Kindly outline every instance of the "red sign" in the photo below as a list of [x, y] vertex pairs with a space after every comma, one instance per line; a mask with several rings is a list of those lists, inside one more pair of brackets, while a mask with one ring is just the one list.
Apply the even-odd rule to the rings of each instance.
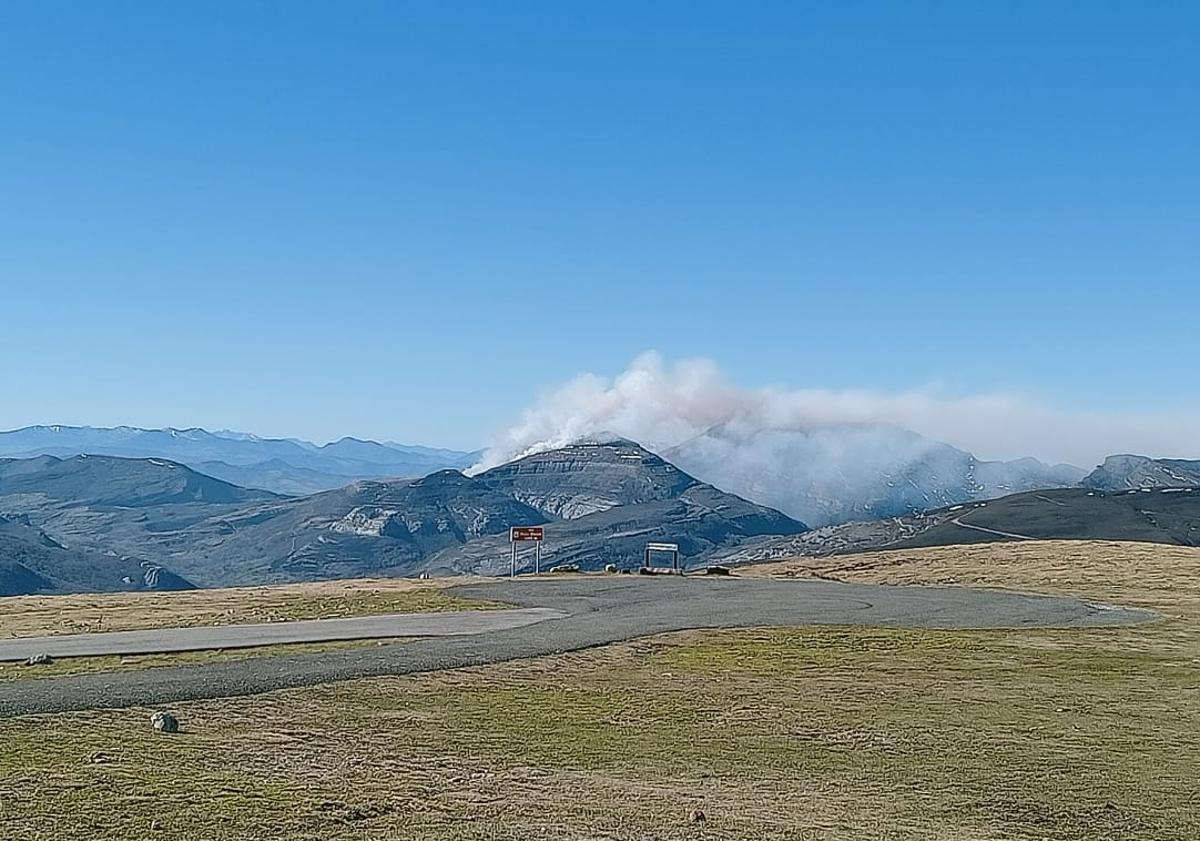
[[510, 541], [515, 542], [541, 542], [544, 538], [544, 527], [538, 526], [531, 526], [529, 527], [512, 527], [510, 530]]

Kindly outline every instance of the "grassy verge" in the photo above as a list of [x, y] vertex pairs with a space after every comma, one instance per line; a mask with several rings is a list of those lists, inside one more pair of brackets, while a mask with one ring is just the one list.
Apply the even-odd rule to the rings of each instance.
[[71, 675], [104, 672], [119, 672], [161, 667], [237, 661], [270, 657], [341, 650], [390, 644], [417, 639], [411, 638], [372, 639], [288, 644], [221, 650], [206, 650], [144, 655], [79, 657], [57, 659], [48, 664], [29, 666], [22, 663], [0, 663], [0, 681], [61, 677]]
[[[186, 732], [171, 738], [149, 730], [147, 709], [33, 717], [0, 722], [0, 837], [43, 839], [109, 838], [304, 839], [854, 839], [1189, 841], [1200, 836], [1200, 614], [1200, 554], [1138, 547], [1022, 544], [1020, 556], [995, 549], [989, 584], [1027, 590], [1047, 576], [1061, 578], [1059, 590], [1153, 606], [1170, 617], [1158, 625], [1098, 631], [914, 631], [853, 628], [791, 629], [677, 634], [588, 652], [447, 673], [372, 680], [177, 706]], [[970, 547], [842, 573], [849, 577], [960, 578], [980, 565]], [[704, 810], [704, 824], [688, 821], [692, 809]]]
[[60, 634], [255, 623], [354, 616], [399, 612], [430, 612], [495, 608], [503, 605], [460, 598], [445, 590], [440, 582], [397, 579], [373, 579], [350, 581], [333, 581], [246, 588], [229, 588], [175, 592], [122, 593], [116, 594], [14, 597], [0, 599], [0, 639]]

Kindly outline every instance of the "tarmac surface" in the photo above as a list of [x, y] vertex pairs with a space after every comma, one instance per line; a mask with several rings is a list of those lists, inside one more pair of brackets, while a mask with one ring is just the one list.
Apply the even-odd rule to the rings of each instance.
[[[500, 580], [456, 586], [449, 591], [467, 598], [499, 601], [523, 610], [495, 620], [496, 625], [479, 624], [478, 611], [372, 618], [384, 624], [390, 619], [415, 627], [436, 620], [445, 636], [414, 631], [421, 639], [396, 644], [191, 665], [0, 682], [0, 717], [87, 709], [162, 705], [179, 701], [245, 695], [351, 679], [459, 668], [571, 651], [670, 631], [770, 626], [831, 625], [964, 629], [1105, 627], [1154, 621], [1158, 615], [1148, 611], [1089, 603], [1076, 599], [982, 590], [847, 584], [833, 582], [730, 578], [715, 576], [575, 576]], [[280, 640], [267, 634], [285, 633], [289, 624], [334, 628], [339, 626], [311, 622], [239, 627], [239, 645], [264, 645]], [[187, 640], [186, 628], [148, 632], [161, 640], [159, 651], [177, 651]], [[304, 641], [347, 637], [306, 635]], [[93, 640], [96, 654], [105, 649], [104, 640]]]
[[370, 615], [358, 617], [269, 623], [60, 635], [0, 640], [0, 662], [24, 661], [35, 655], [45, 654], [55, 658], [112, 655], [122, 656], [192, 651], [232, 649], [284, 644], [388, 638], [457, 636], [496, 632], [566, 616], [561, 612], [546, 607], [508, 610], [472, 610], [456, 612]]

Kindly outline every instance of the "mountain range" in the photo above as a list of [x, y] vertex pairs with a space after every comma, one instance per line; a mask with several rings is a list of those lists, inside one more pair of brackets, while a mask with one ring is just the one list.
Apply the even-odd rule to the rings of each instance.
[[[211, 586], [380, 575], [415, 575], [422, 572], [494, 574], [508, 568], [508, 528], [517, 525], [545, 525], [549, 536], [544, 547], [546, 566], [570, 563], [593, 569], [612, 563], [628, 568], [638, 565], [646, 541], [669, 540], [679, 543], [682, 557], [695, 563], [750, 536], [799, 534], [808, 527], [782, 514], [706, 485], [630, 441], [590, 442], [528, 457], [473, 477], [446, 469], [418, 479], [362, 481], [307, 497], [289, 497], [238, 487], [167, 460], [87, 456], [0, 460], [0, 515], [33, 531], [75, 557], [59, 560], [64, 572], [39, 589], [82, 590], [120, 589], [129, 575], [87, 562], [99, 554], [163, 570], [156, 580]], [[16, 569], [9, 589], [30, 589], [35, 581]], [[43, 564], [26, 567], [35, 574], [45, 571]]]
[[462, 469], [477, 461], [479, 453], [362, 440], [348, 437], [322, 445], [296, 439], [265, 438], [238, 432], [210, 432], [201, 428], [177, 429], [146, 429], [126, 426], [107, 428], [51, 425], [32, 426], [0, 433], [0, 457], [25, 458], [41, 455], [64, 457], [86, 454], [115, 456], [125, 458], [160, 458], [186, 465], [209, 476], [250, 488], [257, 488], [288, 495], [305, 495], [344, 486], [359, 479], [419, 477], [440, 469]]
[[[77, 446], [154, 450], [153, 457], [132, 458], [100, 454], [0, 458], [0, 593], [166, 589], [380, 575], [504, 573], [509, 563], [508, 530], [515, 525], [545, 525], [544, 565], [637, 567], [646, 542], [675, 542], [687, 564], [737, 563], [787, 556], [980, 541], [1055, 538], [1134, 540], [1200, 546], [1200, 462], [1114, 455], [1090, 474], [1033, 461], [983, 462], [960, 450], [887, 427], [846, 426], [833, 430], [756, 436], [721, 427], [670, 451], [669, 460], [617, 436], [603, 436], [527, 456], [471, 476], [452, 468], [434, 469], [416, 478], [340, 478], [338, 487], [304, 495], [284, 494], [229, 482], [161, 455], [168, 448], [193, 454], [201, 465], [213, 453], [250, 462], [241, 467], [261, 469], [254, 457], [275, 452], [348, 471], [403, 470], [404, 458], [451, 459], [451, 452], [345, 439], [325, 446], [191, 430], [90, 430], [37, 427], [4, 434], [3, 446], [18, 449], [38, 440], [73, 441]], [[727, 477], [737, 495], [704, 480], [713, 473]], [[799, 509], [813, 511], [817, 528], [790, 514]], [[761, 503], [778, 498], [788, 512]], [[279, 460], [288, 476], [300, 468]]]
[[[664, 451], [663, 456], [691, 476], [757, 503], [772, 507], [814, 527], [909, 515], [941, 507], [990, 499], [1029, 490], [1079, 486], [1100, 490], [1200, 484], [1200, 463], [1129, 455], [1112, 456], [1091, 473], [1071, 465], [1046, 463], [1030, 458], [994, 462], [907, 430], [884, 424], [831, 424], [785, 429], [750, 427], [730, 421]], [[95, 428], [56, 426], [33, 426], [0, 433], [0, 457], [99, 455], [170, 460], [234, 485], [297, 497], [340, 488], [359, 480], [417, 478], [443, 469], [462, 470], [480, 461], [480, 453], [344, 438], [321, 446], [304, 441], [198, 429]]]

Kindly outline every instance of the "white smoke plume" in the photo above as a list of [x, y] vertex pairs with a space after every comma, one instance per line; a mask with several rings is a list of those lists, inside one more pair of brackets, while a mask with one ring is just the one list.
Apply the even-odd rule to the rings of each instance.
[[1018, 395], [1000, 394], [952, 395], [933, 388], [888, 394], [874, 391], [810, 389], [745, 389], [729, 382], [712, 360], [695, 359], [666, 364], [659, 354], [650, 351], [636, 358], [626, 371], [612, 378], [586, 373], [541, 396], [514, 425], [496, 438], [472, 473], [522, 456], [559, 447], [582, 438], [610, 433], [633, 439], [653, 450], [668, 449], [723, 423], [761, 432], [797, 430], [842, 423], [880, 423], [896, 425], [973, 452], [981, 458], [1004, 459], [1032, 456], [1048, 462], [1067, 462], [1089, 469], [1111, 453], [1130, 452], [1163, 457], [1200, 457], [1200, 425], [1191, 411], [1145, 414], [1094, 413], [1051, 406]]

